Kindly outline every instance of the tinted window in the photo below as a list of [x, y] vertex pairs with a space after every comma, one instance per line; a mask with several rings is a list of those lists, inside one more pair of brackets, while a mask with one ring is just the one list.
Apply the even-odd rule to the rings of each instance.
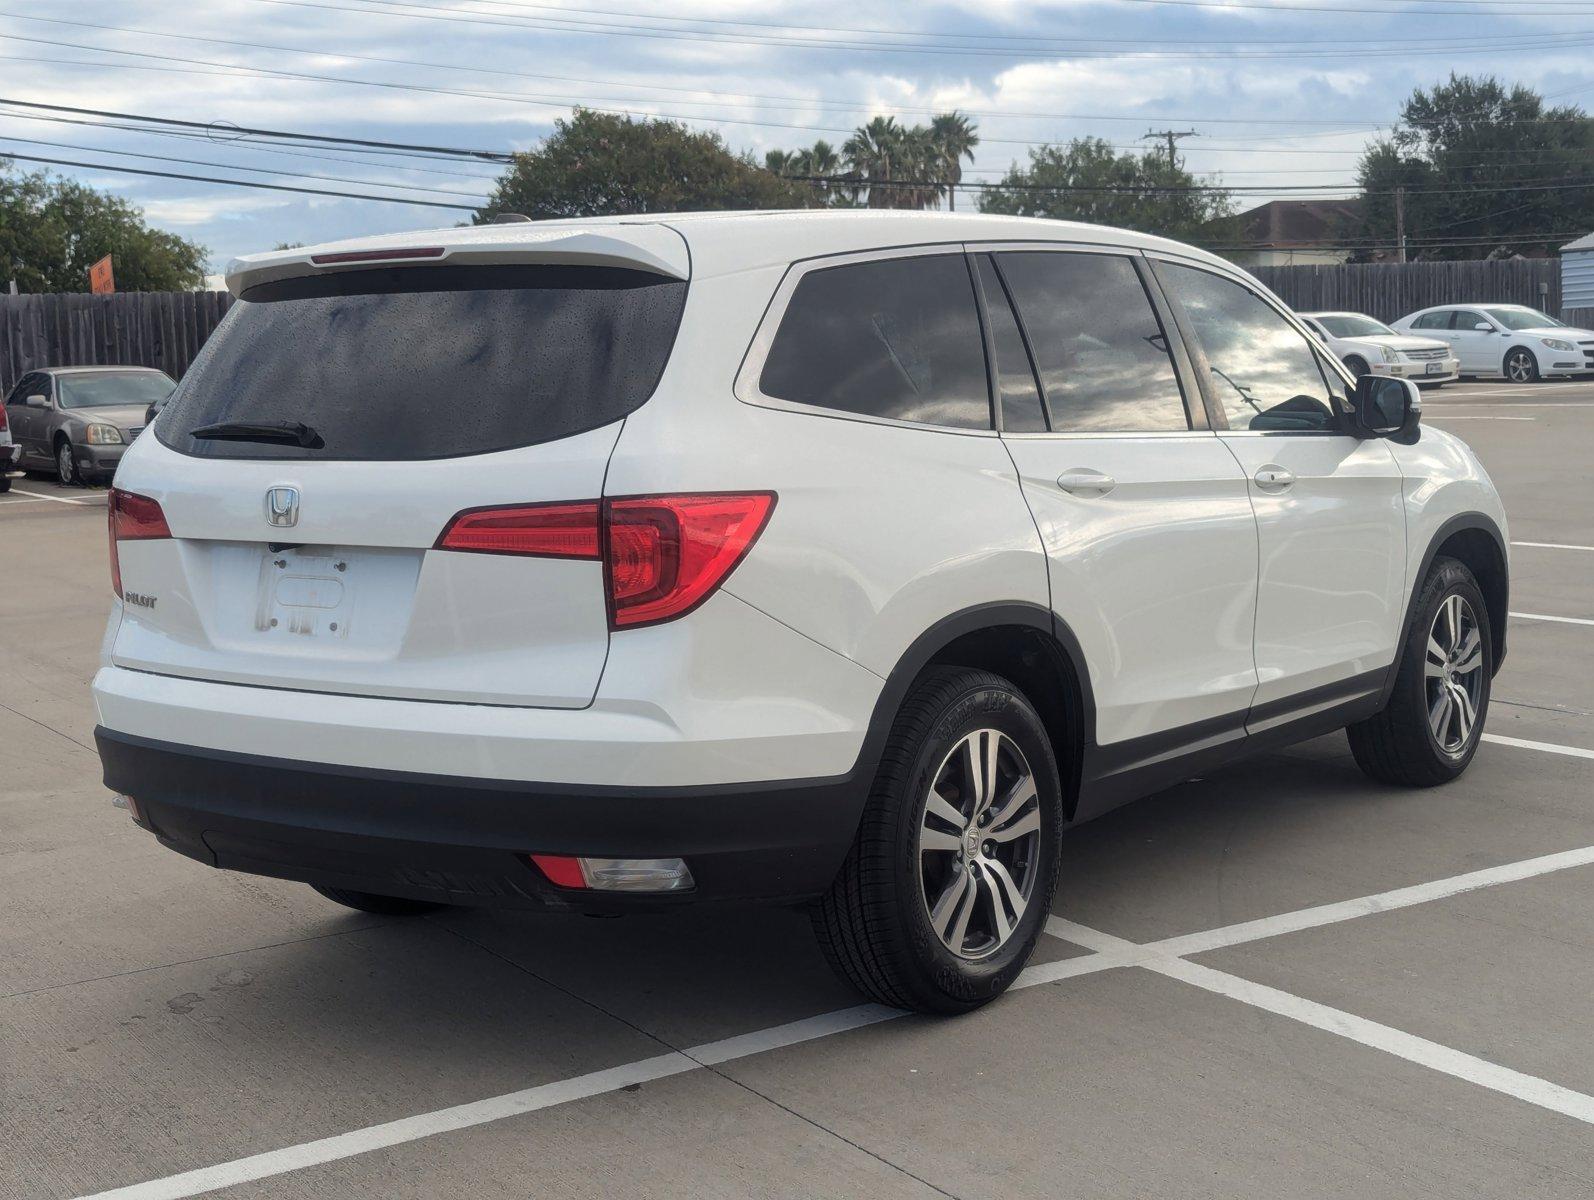
[[1413, 322], [1412, 327], [1426, 329], [1448, 329], [1451, 313], [1446, 311], [1423, 314]]
[[[280, 281], [249, 290], [212, 335], [166, 406], [154, 430], [161, 441], [189, 454], [218, 457], [402, 460], [451, 457], [519, 447], [564, 437], [613, 422], [639, 407], [652, 394], [672, 348], [685, 299], [686, 284], [645, 272], [593, 267], [414, 267], [340, 273]], [[304, 423], [319, 435], [323, 446], [194, 439], [194, 428], [231, 421]]]
[[937, 255], [865, 262], [810, 271], [797, 283], [761, 373], [759, 389], [769, 397], [872, 417], [965, 428], [990, 429], [989, 387], [973, 286], [963, 255]]
[[1475, 331], [1476, 326], [1480, 324], [1489, 324], [1481, 313], [1468, 310], [1457, 310], [1451, 313], [1451, 329], [1468, 332]]
[[139, 371], [135, 372], [101, 372], [59, 376], [60, 405], [64, 410], [128, 405], [143, 407], [166, 398], [177, 385], [163, 373]]
[[1212, 273], [1183, 266], [1161, 264], [1158, 269], [1173, 296], [1184, 307], [1205, 354], [1230, 427], [1237, 430], [1306, 431], [1335, 429], [1338, 425], [1325, 380], [1309, 342], [1282, 315], [1246, 287]]
[[995, 257], [1027, 331], [1054, 430], [1072, 432], [1122, 432], [1182, 430], [1189, 428], [1182, 397], [1163, 332], [1132, 262], [1120, 256], [1041, 251], [1004, 253]]
[[992, 332], [1004, 431], [1012, 432], [1039, 432], [1047, 429], [1038, 387], [1028, 352], [1004, 286], [988, 256], [979, 257], [979, 270]]
[[38, 390], [36, 386], [38, 379], [37, 375], [29, 374], [21, 378], [8, 396], [6, 401], [7, 405], [22, 405], [27, 395], [36, 394]]

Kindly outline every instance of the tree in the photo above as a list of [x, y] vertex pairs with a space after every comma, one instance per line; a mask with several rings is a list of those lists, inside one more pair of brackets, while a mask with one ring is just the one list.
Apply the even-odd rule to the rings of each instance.
[[88, 292], [88, 266], [111, 253], [117, 289], [123, 291], [174, 291], [198, 289], [203, 284], [207, 251], [198, 244], [147, 225], [140, 210], [125, 200], [43, 172], [14, 174], [8, 161], [0, 158], [0, 289], [11, 279], [25, 292]]
[[1233, 214], [1231, 195], [1222, 189], [1198, 190], [1198, 180], [1157, 152], [1116, 154], [1111, 144], [1100, 138], [1079, 138], [1064, 146], [1048, 145], [1031, 149], [1029, 167], [1014, 165], [998, 185], [982, 194], [980, 206], [983, 212], [1085, 221], [1113, 225], [1185, 240], [1200, 240], [1221, 236], [1212, 224]]
[[1508, 89], [1492, 77], [1478, 78], [1454, 75], [1428, 92], [1418, 88], [1403, 106], [1401, 121], [1389, 138], [1375, 141], [1360, 160], [1359, 181], [1363, 190], [1361, 236], [1369, 242], [1391, 247], [1397, 238], [1396, 191], [1404, 188], [1405, 229], [1412, 258], [1476, 258], [1551, 250], [1594, 224], [1594, 122], [1576, 105], [1548, 107], [1537, 93], [1518, 84]]
[[945, 186], [949, 211], [955, 209], [955, 188], [961, 182], [962, 172], [961, 160], [966, 157], [972, 162], [974, 158], [973, 150], [980, 142], [974, 123], [966, 116], [955, 111], [933, 117], [929, 129], [930, 140], [939, 159], [940, 177]]
[[842, 157], [848, 168], [844, 178], [855, 197], [866, 198], [866, 206], [877, 209], [926, 209], [938, 201], [943, 186], [942, 161], [928, 129], [922, 126], [904, 127], [888, 116], [877, 116], [866, 125], [858, 128], [842, 147]]
[[629, 118], [577, 108], [568, 120], [556, 120], [554, 132], [534, 151], [518, 155], [474, 220], [481, 224], [504, 212], [517, 212], [535, 219], [658, 212], [808, 207], [817, 202], [811, 189], [759, 167], [749, 156], [732, 154], [718, 134], [695, 132], [674, 121]]

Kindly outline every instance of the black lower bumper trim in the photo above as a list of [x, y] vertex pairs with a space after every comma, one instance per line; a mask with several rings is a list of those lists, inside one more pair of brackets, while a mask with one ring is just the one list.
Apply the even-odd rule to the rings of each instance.
[[[134, 797], [144, 825], [170, 848], [213, 866], [325, 885], [451, 903], [609, 911], [711, 900], [800, 901], [823, 893], [846, 856], [861, 814], [865, 790], [850, 777], [747, 785], [625, 789], [486, 780], [304, 763], [165, 743], [99, 728], [95, 732], [108, 789]], [[693, 892], [654, 896], [563, 890], [548, 883], [523, 857], [531, 852], [622, 857], [682, 857], [697, 882]]]

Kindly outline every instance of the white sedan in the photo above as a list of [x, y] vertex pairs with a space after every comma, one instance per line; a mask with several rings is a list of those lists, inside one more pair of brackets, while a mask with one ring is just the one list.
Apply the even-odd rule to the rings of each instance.
[[1302, 318], [1357, 377], [1369, 374], [1408, 378], [1423, 384], [1441, 384], [1458, 378], [1459, 362], [1446, 341], [1400, 333], [1366, 315], [1346, 312], [1301, 313]]
[[1594, 331], [1572, 327], [1536, 309], [1514, 304], [1488, 304], [1480, 305], [1447, 305], [1422, 310], [1396, 320], [1394, 327], [1444, 339], [1460, 360], [1460, 370], [1469, 375], [1503, 376], [1516, 383], [1532, 383], [1545, 376], [1584, 375], [1594, 370]]

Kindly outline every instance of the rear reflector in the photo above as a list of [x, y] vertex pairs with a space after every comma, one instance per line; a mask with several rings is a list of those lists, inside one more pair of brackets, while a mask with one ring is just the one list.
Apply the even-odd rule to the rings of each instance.
[[657, 624], [683, 616], [705, 601], [743, 559], [767, 523], [777, 498], [772, 492], [660, 495], [475, 509], [459, 513], [449, 522], [435, 544], [437, 549], [483, 553], [602, 561], [611, 629]]
[[695, 886], [690, 870], [681, 858], [630, 859], [562, 856], [533, 854], [528, 856], [549, 881], [562, 888], [605, 891], [642, 892], [688, 891]]
[[107, 510], [110, 567], [114, 592], [120, 599], [123, 595], [119, 563], [118, 543], [122, 541], [171, 538], [171, 534], [159, 503], [151, 498], [113, 488], [108, 495]]
[[334, 265], [338, 264], [440, 258], [446, 253], [444, 247], [428, 247], [383, 249], [312, 255], [310, 261], [316, 265]]
[[470, 509], [455, 515], [436, 542], [436, 548], [494, 554], [597, 560], [600, 556], [600, 526], [598, 501]]

